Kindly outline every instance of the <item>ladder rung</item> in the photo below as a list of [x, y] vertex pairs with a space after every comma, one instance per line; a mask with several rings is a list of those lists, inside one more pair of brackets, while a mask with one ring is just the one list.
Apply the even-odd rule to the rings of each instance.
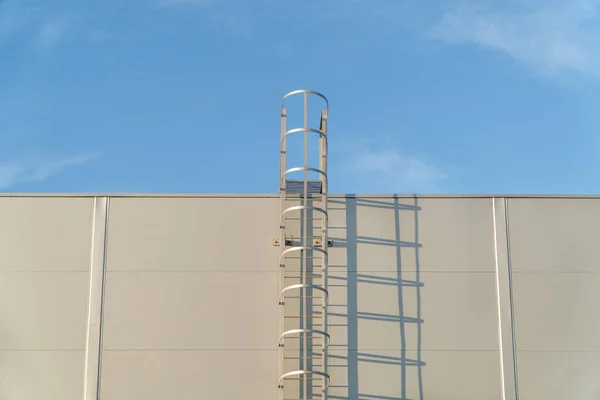
[[[309, 275], [304, 277], [308, 279], [319, 278], [320, 278], [323, 276], [321, 275]], [[285, 278], [294, 278], [298, 279], [299, 278], [303, 278], [304, 276], [285, 276]]]
[[284, 357], [284, 359], [320, 359], [323, 357], [321, 356], [310, 356], [306, 357]]
[[[323, 193], [308, 193], [308, 198], [314, 202], [321, 202], [323, 197]], [[302, 201], [303, 197], [302, 193], [290, 193], [293, 195], [289, 196], [286, 196], [286, 200], [289, 201]]]
[[316, 316], [284, 316], [284, 318], [322, 318], [322, 316], [318, 315]]
[[[319, 303], [311, 303], [311, 305], [309, 306], [314, 307], [323, 307], [323, 304]], [[285, 303], [281, 304], [279, 305], [285, 305]]]
[[306, 220], [323, 220], [323, 218], [296, 218], [288, 217], [290, 218], [285, 218], [285, 220], [301, 220], [299, 221]]
[[[305, 336], [285, 336], [284, 339], [301, 339], [305, 338]], [[315, 336], [314, 337], [311, 333], [307, 333], [308, 336], [315, 338], [324, 338], [324, 336], [320, 334], [318, 334]]]
[[320, 380], [324, 378], [318, 378], [306, 377], [304, 378], [285, 378], [285, 380]]

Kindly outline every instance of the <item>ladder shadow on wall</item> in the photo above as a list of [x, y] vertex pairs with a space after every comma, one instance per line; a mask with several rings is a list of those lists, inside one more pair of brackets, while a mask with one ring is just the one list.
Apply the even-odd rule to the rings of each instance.
[[[338, 248], [345, 249], [345, 264], [330, 263], [329, 268], [330, 291], [337, 293], [337, 300], [330, 304], [330, 318], [329, 328], [332, 335], [328, 363], [328, 368], [332, 377], [328, 399], [351, 400], [367, 399], [382, 400], [424, 400], [423, 385], [423, 373], [426, 366], [421, 357], [421, 332], [423, 321], [421, 317], [421, 289], [424, 285], [420, 280], [419, 255], [420, 248], [418, 226], [420, 209], [417, 198], [385, 200], [359, 198], [349, 195], [344, 200], [329, 199], [329, 208], [331, 212], [345, 211], [345, 227], [330, 225], [330, 236], [333, 240], [333, 251], [340, 255]], [[393, 222], [393, 234], [386, 230], [386, 237], [360, 236], [366, 230], [359, 225], [368, 223], [364, 216], [373, 213], [381, 219], [382, 213]], [[359, 251], [367, 250], [368, 256], [359, 258]], [[359, 213], [363, 218], [357, 222]], [[385, 264], [378, 267], [378, 261]]]

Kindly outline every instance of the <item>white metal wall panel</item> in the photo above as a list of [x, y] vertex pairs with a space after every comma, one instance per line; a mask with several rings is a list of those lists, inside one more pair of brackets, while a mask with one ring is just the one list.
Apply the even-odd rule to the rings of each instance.
[[278, 311], [277, 290], [278, 248], [271, 242], [279, 236], [278, 199], [217, 198], [195, 199], [175, 198], [169, 199], [112, 199], [110, 204], [101, 385], [101, 397], [108, 400], [140, 398], [147, 400], [211, 398], [215, 399], [270, 398], [277, 395], [277, 359]]
[[173, 272], [189, 271], [244, 272], [260, 271], [277, 272], [278, 253], [271, 241], [279, 236], [279, 200], [274, 198], [113, 198], [110, 205], [109, 238], [107, 260], [108, 271]]
[[[222, 398], [269, 399], [277, 398], [277, 278], [279, 249], [271, 241], [279, 236], [279, 200], [272, 197], [116, 197], [111, 199], [88, 197], [11, 197], [0, 198], [0, 399], [96, 400], [98, 377], [101, 400]], [[403, 198], [367, 197], [331, 198], [329, 233], [335, 244], [330, 250], [331, 399], [500, 399], [504, 400], [595, 399], [600, 398], [600, 321], [595, 305], [600, 303], [600, 249], [600, 198]], [[518, 382], [511, 381], [514, 342]], [[103, 223], [108, 211], [108, 235]]]
[[89, 272], [93, 204], [93, 198], [0, 197], [0, 272], [31, 272]]
[[101, 400], [138, 400], [171, 399], [178, 400], [219, 399], [249, 399], [256, 400], [277, 398], [277, 350], [246, 350], [242, 349], [218, 350], [149, 350], [143, 351], [137, 350], [105, 351], [103, 355], [102, 390]]
[[420, 267], [422, 271], [473, 272], [473, 273], [494, 272], [493, 241], [494, 230], [493, 226], [491, 202], [489, 198], [423, 198], [418, 200], [417, 206], [421, 209], [416, 212], [417, 223], [422, 251], [420, 255]]
[[[500, 400], [500, 375], [489, 372], [497, 369], [498, 361], [497, 351], [486, 352], [478, 351], [421, 351], [421, 358], [426, 365], [421, 369], [421, 377], [419, 377], [419, 369], [411, 366], [403, 374], [402, 361], [404, 357], [410, 362], [417, 360], [419, 354], [414, 350], [409, 350], [404, 354], [399, 350], [385, 350], [365, 351], [332, 349], [331, 353], [330, 370], [333, 386], [330, 390], [330, 399], [401, 399], [402, 386], [405, 390], [407, 399], [433, 399], [454, 400], [458, 399], [481, 400]], [[353, 365], [348, 365], [347, 359], [353, 361]]]
[[[332, 395], [350, 399], [394, 399], [407, 398], [420, 399], [437, 398], [502, 399], [499, 355], [493, 217], [490, 199], [431, 199], [350, 197], [331, 199], [330, 237], [334, 244], [330, 251], [330, 289], [331, 293], [330, 330], [332, 337], [332, 362], [339, 364], [332, 368]], [[477, 383], [471, 377], [467, 370], [477, 376]]]
[[84, 351], [28, 350], [30, 351], [1, 350], [0, 355], [1, 359], [0, 366], [0, 398], [7, 399], [37, 400], [41, 399], [56, 400], [82, 400], [83, 386], [82, 382], [84, 359]]
[[0, 398], [26, 400], [74, 400], [82, 398], [83, 386], [87, 307], [93, 208], [93, 198], [38, 198], [0, 197]]
[[205, 349], [209, 350], [228, 349], [275, 349], [278, 337], [276, 276], [272, 273], [190, 273], [140, 272], [130, 273], [120, 272], [107, 275], [103, 344], [105, 350], [161, 349]]
[[600, 356], [600, 351], [519, 351], [518, 356], [519, 388], [520, 398], [525, 400], [530, 399], [536, 400], [553, 399], [568, 399], [595, 400], [600, 398]]
[[582, 199], [533, 198], [529, 199], [509, 199], [508, 204], [511, 247], [512, 270], [516, 273], [521, 272], [600, 272], [600, 245], [600, 199], [596, 198]]
[[510, 237], [510, 251], [512, 260], [516, 350], [519, 391], [522, 399], [569, 398], [585, 400], [600, 398], [600, 387], [597, 376], [600, 371], [600, 319], [597, 308], [600, 303], [600, 249], [597, 245], [600, 235], [600, 199], [509, 199], [508, 206]]

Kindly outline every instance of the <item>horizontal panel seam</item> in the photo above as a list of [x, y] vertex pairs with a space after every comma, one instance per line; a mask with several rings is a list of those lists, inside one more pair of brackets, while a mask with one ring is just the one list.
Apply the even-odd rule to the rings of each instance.
[[[273, 348], [104, 348], [103, 351], [109, 351], [118, 352], [129, 351], [133, 352], [138, 351], [171, 351], [175, 352], [188, 351], [238, 351], [242, 350], [247, 351], [276, 351], [279, 349], [275, 347]], [[485, 349], [436, 349], [422, 348], [421, 351], [438, 352], [499, 352], [499, 350]], [[330, 351], [356, 351], [360, 352], [367, 351], [402, 351], [402, 348], [338, 348], [334, 349], [330, 349]], [[411, 351], [416, 351], [419, 349], [415, 348], [407, 347], [406, 350]], [[288, 350], [300, 350], [296, 348], [288, 348]]]
[[[109, 270], [106, 272], [113, 273], [173, 273], [184, 274], [188, 273], [193, 274], [211, 273], [216, 274], [239, 273], [278, 273], [278, 270], [230, 270], [226, 271], [220, 270], [147, 270]], [[422, 274], [429, 274], [433, 273], [440, 274], [494, 274], [494, 270], [488, 271], [421, 271], [407, 269], [403, 269], [403, 272], [418, 272]], [[371, 273], [397, 273], [397, 270], [393, 270], [344, 270], [344, 272]], [[296, 271], [300, 269], [294, 269], [288, 268], [287, 271]], [[340, 271], [334, 271], [331, 273], [343, 273]]]
[[600, 271], [524, 271], [512, 270], [513, 274], [550, 274], [548, 275], [557, 274], [600, 274]]

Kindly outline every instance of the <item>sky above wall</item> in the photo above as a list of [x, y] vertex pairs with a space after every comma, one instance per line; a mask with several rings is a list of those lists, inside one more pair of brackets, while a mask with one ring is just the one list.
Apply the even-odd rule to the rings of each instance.
[[278, 191], [280, 118], [280, 98], [288, 91], [307, 88], [323, 92], [330, 100], [330, 191], [342, 193], [600, 193], [600, 0], [437, 0], [132, 0], [74, 1], [0, 0], [0, 191], [29, 192], [165, 192], [274, 193]]

